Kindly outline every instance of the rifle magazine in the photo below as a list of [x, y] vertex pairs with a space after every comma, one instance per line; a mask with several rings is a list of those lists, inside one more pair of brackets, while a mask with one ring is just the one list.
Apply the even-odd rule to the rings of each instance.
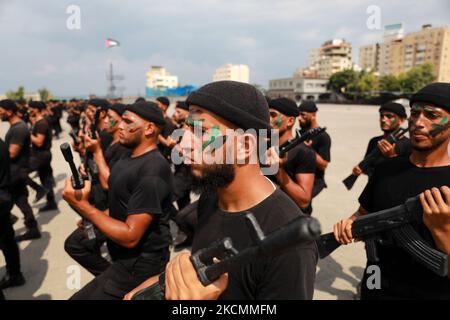
[[448, 273], [448, 255], [430, 247], [410, 225], [407, 225], [401, 228], [394, 229], [391, 231], [394, 238], [399, 244], [403, 248], [418, 262], [439, 276], [446, 277]]

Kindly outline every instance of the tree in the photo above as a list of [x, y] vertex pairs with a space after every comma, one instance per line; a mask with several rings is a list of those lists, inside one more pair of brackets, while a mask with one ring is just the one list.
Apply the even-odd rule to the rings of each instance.
[[343, 93], [347, 91], [354, 86], [358, 77], [358, 73], [352, 69], [348, 69], [336, 73], [334, 74], [330, 77], [328, 87], [339, 93]]
[[412, 93], [416, 92], [425, 86], [435, 81], [436, 78], [434, 72], [434, 66], [430, 63], [425, 63], [418, 67], [414, 68], [410, 70], [400, 79], [402, 90], [405, 93]]
[[375, 92], [379, 90], [379, 81], [378, 79], [373, 72], [371, 72], [361, 71], [358, 75], [356, 80], [354, 84], [353, 83], [354, 90], [353, 91], [358, 95], [365, 98], [373, 96], [372, 92]]
[[391, 92], [401, 92], [402, 90], [402, 86], [399, 77], [397, 77], [393, 75], [385, 75], [387, 76], [382, 76], [379, 81], [379, 85], [380, 91]]
[[25, 90], [23, 86], [19, 86], [18, 90], [17, 91], [13, 91], [11, 90], [6, 92], [6, 96], [8, 99], [15, 100], [24, 100], [25, 96]]
[[47, 88], [43, 87], [43, 88], [38, 90], [38, 92], [40, 96], [41, 101], [43, 101], [45, 102], [49, 100], [52, 96], [50, 92]]

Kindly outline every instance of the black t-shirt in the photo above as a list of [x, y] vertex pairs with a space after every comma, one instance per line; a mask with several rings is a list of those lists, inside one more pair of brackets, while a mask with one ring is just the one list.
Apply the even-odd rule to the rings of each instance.
[[18, 155], [15, 159], [11, 160], [11, 165], [22, 168], [27, 168], [29, 160], [30, 152], [30, 133], [28, 127], [24, 121], [19, 121], [11, 126], [7, 133], [5, 137], [5, 141], [8, 147], [12, 144], [20, 145], [21, 149]]
[[173, 181], [172, 174], [168, 163], [162, 156], [157, 149], [156, 149], [137, 157], [123, 157], [112, 168], [108, 183], [109, 187], [108, 199], [110, 216], [121, 221], [126, 221], [128, 215], [147, 213], [152, 214], [153, 220], [137, 246], [131, 249], [126, 248], [108, 239], [108, 248], [113, 260], [134, 258], [143, 253], [159, 252], [168, 248], [170, 239], [168, 221], [172, 198]]
[[[300, 144], [292, 149], [288, 151], [288, 159], [285, 165], [284, 164], [284, 169], [290, 178], [294, 181], [296, 181], [295, 174], [314, 174], [316, 169], [316, 156], [315, 152], [304, 144]], [[302, 208], [303, 213], [311, 214], [312, 208], [309, 204], [307, 208]], [[268, 176], [273, 182], [278, 183], [278, 182], [274, 176]]]
[[[411, 144], [409, 139], [405, 137], [404, 137], [398, 141], [395, 145], [395, 150], [398, 156], [407, 157], [411, 154]], [[378, 148], [378, 142], [384, 138], [383, 134], [382, 136], [378, 136], [371, 139], [369, 142], [365, 156], [365, 157], [371, 153], [374, 149]], [[373, 172], [374, 168], [382, 162], [387, 159], [386, 157], [382, 156], [375, 161], [374, 162], [373, 166], [369, 167], [366, 171], [366, 174], [369, 176], [373, 174]]]
[[55, 106], [52, 110], [54, 114], [55, 114], [57, 118], [61, 118], [62, 117], [62, 113], [64, 109], [64, 106], [61, 104], [59, 104]]
[[[8, 147], [4, 141], [0, 138], [0, 192], [4, 192], [5, 190], [9, 188], [10, 180], [10, 163], [9, 152]], [[1, 202], [1, 198], [0, 196], [0, 200]]]
[[[312, 143], [311, 148], [326, 161], [329, 162], [331, 161], [331, 157], [330, 153], [331, 147], [331, 139], [328, 133], [324, 131], [312, 139]], [[325, 172], [317, 167], [316, 166], [315, 179], [315, 185], [322, 184], [326, 186], [324, 176], [325, 176]], [[308, 131], [301, 129], [301, 133]]]
[[[428, 189], [450, 184], [450, 166], [429, 168], [420, 168], [413, 165], [407, 157], [397, 157], [385, 161], [376, 167], [373, 175], [359, 198], [360, 205], [369, 212], [375, 212], [402, 204], [409, 198], [415, 196]], [[387, 243], [382, 245], [377, 244], [378, 254], [380, 261], [382, 287], [389, 295], [410, 298], [424, 298], [428, 299], [437, 298], [450, 298], [450, 280], [436, 275], [418, 263], [403, 249], [392, 244]], [[418, 233], [431, 247], [436, 248], [432, 235], [422, 221], [413, 225], [414, 228]], [[387, 234], [385, 239], [389, 239]]]
[[129, 157], [131, 153], [131, 149], [127, 148], [118, 142], [117, 142], [112, 145], [109, 146], [106, 150], [104, 155], [106, 163], [107, 163], [109, 168], [110, 168], [110, 171], [114, 165], [123, 157]]
[[18, 111], [19, 116], [20, 116], [25, 123], [29, 123], [29, 114], [26, 108], [19, 108]]
[[[169, 137], [177, 127], [173, 123], [170, 118], [166, 117], [165, 118], [165, 125], [160, 134], [165, 138]], [[158, 147], [160, 151], [165, 158], [169, 158], [171, 154], [171, 148], [168, 147], [160, 143], [158, 143]]]
[[41, 147], [37, 147], [37, 146], [33, 144], [32, 147], [32, 151], [34, 152], [38, 152], [49, 151], [51, 148], [52, 142], [52, 131], [47, 120], [44, 118], [35, 123], [32, 130], [32, 134], [37, 137], [37, 134], [43, 134], [45, 137], [43, 145]]
[[[316, 244], [309, 242], [298, 246], [273, 257], [267, 258], [260, 257], [237, 271], [230, 271], [228, 287], [220, 297], [220, 299], [258, 300], [281, 299], [312, 299], [313, 295], [317, 258]], [[198, 250], [209, 246], [212, 242], [228, 237], [232, 239], [234, 247], [239, 251], [254, 244], [245, 220], [245, 212], [227, 213], [218, 208], [218, 200], [216, 195], [201, 195], [198, 206], [198, 222], [195, 232], [192, 249], [194, 253]], [[260, 203], [249, 210], [256, 218], [264, 233], [269, 234], [299, 216], [301, 212], [294, 202], [278, 188], [268, 197]]]
[[107, 130], [103, 130], [99, 132], [100, 141], [100, 145], [103, 153], [105, 154], [106, 151], [110, 145], [113, 140], [113, 136], [106, 131]]
[[[82, 111], [80, 107], [78, 106], [76, 106], [71, 109], [73, 110], [69, 109], [68, 112], [69, 114], [67, 118], [67, 122], [73, 126], [77, 125], [78, 124], [80, 119], [80, 115], [78, 112], [80, 112]], [[77, 111], [77, 113], [76, 112], [74, 111]]]
[[316, 156], [312, 149], [308, 147], [304, 144], [301, 144], [288, 151], [288, 159], [284, 167], [285, 170], [289, 176], [293, 179], [295, 179], [295, 175], [300, 173], [315, 173], [316, 167]]
[[166, 138], [171, 135], [173, 131], [177, 128], [177, 126], [173, 124], [172, 120], [168, 117], [165, 117], [165, 122], [166, 122], [160, 134], [165, 138]]

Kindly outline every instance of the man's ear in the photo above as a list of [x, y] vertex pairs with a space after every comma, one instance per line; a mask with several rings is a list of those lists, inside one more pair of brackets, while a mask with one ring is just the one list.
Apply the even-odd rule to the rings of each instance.
[[295, 117], [287, 117], [287, 126], [288, 128], [292, 128], [294, 126], [296, 119]]
[[149, 137], [153, 135], [156, 135], [158, 127], [152, 122], [147, 122], [146, 120], [144, 127], [144, 135], [147, 137]]
[[241, 134], [237, 135], [236, 140], [236, 151], [237, 156], [236, 157], [238, 165], [242, 164], [257, 163], [257, 145], [258, 147], [257, 139], [255, 135], [248, 133], [244, 133], [246, 134]]

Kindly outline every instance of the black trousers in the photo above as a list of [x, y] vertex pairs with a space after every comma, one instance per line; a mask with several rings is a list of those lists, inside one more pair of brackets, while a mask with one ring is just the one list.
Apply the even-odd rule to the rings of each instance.
[[26, 179], [16, 181], [15, 185], [10, 188], [12, 196], [13, 202], [21, 211], [23, 213], [25, 221], [25, 225], [28, 229], [37, 227], [37, 222], [34, 216], [33, 211], [28, 201], [28, 197], [29, 193], [28, 192]]
[[58, 135], [62, 132], [62, 129], [60, 121], [60, 117], [56, 117], [54, 129], [55, 129], [55, 134]]
[[105, 242], [106, 238], [99, 232], [96, 233], [96, 239], [89, 240], [84, 230], [78, 228], [65, 240], [64, 247], [65, 251], [77, 262], [88, 271], [95, 276], [97, 276], [106, 271], [111, 266], [110, 262], [103, 258], [100, 251], [101, 245]]
[[[50, 191], [47, 194], [47, 203], [55, 203], [55, 198], [53, 189], [54, 181], [53, 176], [53, 172], [51, 164], [52, 155], [50, 151], [43, 151], [32, 154], [29, 161], [29, 173], [37, 171], [41, 182], [44, 187]], [[32, 188], [36, 190], [39, 189], [40, 186], [30, 178], [28, 176], [27, 180], [27, 184]]]
[[13, 276], [21, 274], [20, 257], [18, 246], [14, 238], [14, 230], [11, 223], [11, 216], [12, 201], [7, 202], [0, 200], [0, 248], [2, 251], [5, 258], [6, 264], [6, 269], [9, 274]]
[[187, 239], [192, 240], [197, 222], [197, 213], [198, 201], [195, 201], [184, 208], [178, 212], [174, 219], [177, 225], [184, 234], [185, 232]]
[[147, 254], [136, 258], [115, 261], [108, 269], [90, 282], [70, 298], [70, 300], [121, 300], [129, 292], [147, 279], [164, 271], [170, 256], [168, 249], [160, 253]]
[[190, 199], [191, 185], [190, 177], [187, 171], [190, 170], [187, 166], [181, 166], [176, 169], [174, 175], [174, 193], [179, 211], [190, 203]]

